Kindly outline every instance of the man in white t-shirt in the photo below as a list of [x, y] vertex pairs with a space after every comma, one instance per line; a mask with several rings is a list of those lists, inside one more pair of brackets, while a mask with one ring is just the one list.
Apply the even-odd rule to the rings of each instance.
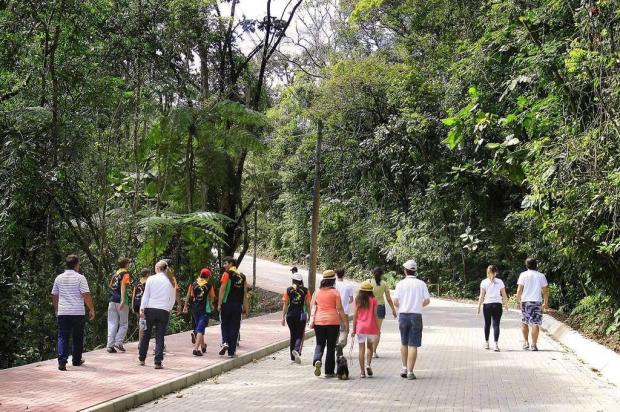
[[[532, 258], [527, 258], [525, 263], [527, 270], [519, 275], [518, 283], [517, 297], [521, 307], [522, 313], [522, 332], [524, 339], [523, 349], [526, 350], [538, 351], [537, 344], [539, 333], [539, 328], [542, 323], [544, 309], [548, 309], [548, 283], [544, 274], [537, 271], [537, 261]], [[528, 341], [530, 326], [531, 330], [532, 345], [530, 346]]]
[[413, 381], [416, 377], [413, 371], [417, 357], [417, 348], [421, 346], [422, 331], [423, 327], [422, 318], [422, 308], [426, 306], [430, 303], [430, 295], [426, 284], [421, 280], [417, 278], [417, 264], [415, 260], [411, 259], [403, 264], [405, 278], [396, 285], [394, 296], [394, 304], [398, 308], [399, 316], [399, 327], [401, 338], [401, 350], [402, 370], [400, 376]]
[[[354, 286], [350, 283], [344, 280], [345, 274], [344, 269], [340, 268], [335, 271], [337, 278], [335, 286], [339, 293], [341, 298], [341, 302], [348, 321], [348, 318], [351, 314], [351, 305], [353, 302], [355, 291]], [[347, 339], [348, 333], [342, 333], [342, 330], [339, 337], [338, 343], [341, 347], [345, 347], [347, 344]]]
[[335, 286], [339, 293], [341, 298], [341, 302], [345, 312], [347, 315], [351, 315], [351, 310], [350, 306], [354, 298], [355, 290], [354, 285], [344, 280], [345, 274], [344, 268], [335, 270], [337, 278]]

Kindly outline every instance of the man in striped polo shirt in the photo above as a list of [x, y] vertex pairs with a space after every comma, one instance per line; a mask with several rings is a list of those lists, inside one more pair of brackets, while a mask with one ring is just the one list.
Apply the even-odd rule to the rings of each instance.
[[80, 366], [85, 362], [82, 358], [85, 320], [85, 312], [84, 303], [89, 308], [89, 320], [94, 320], [95, 316], [94, 308], [86, 278], [82, 274], [78, 273], [80, 269], [80, 263], [78, 257], [70, 254], [66, 259], [66, 270], [55, 279], [51, 294], [55, 313], [57, 317], [58, 331], [58, 370], [65, 371], [70, 349], [69, 340], [72, 339], [72, 365]]

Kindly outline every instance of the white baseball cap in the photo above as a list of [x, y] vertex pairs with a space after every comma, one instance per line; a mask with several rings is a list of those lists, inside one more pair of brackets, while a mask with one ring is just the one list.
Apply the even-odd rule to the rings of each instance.
[[417, 264], [415, 260], [414, 259], [410, 259], [403, 264], [403, 267], [408, 270], [415, 271], [417, 271]]
[[301, 274], [299, 273], [293, 273], [291, 277], [293, 279], [291, 280], [299, 281], [303, 281], [303, 278]]

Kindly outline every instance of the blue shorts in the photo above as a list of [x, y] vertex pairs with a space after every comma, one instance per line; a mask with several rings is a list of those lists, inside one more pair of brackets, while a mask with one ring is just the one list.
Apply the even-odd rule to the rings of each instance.
[[202, 334], [204, 335], [206, 327], [207, 327], [209, 318], [208, 314], [204, 313], [200, 314], [196, 314], [194, 315], [196, 324], [194, 331], [197, 334]]
[[418, 313], [399, 313], [399, 327], [401, 338], [401, 344], [404, 346], [417, 347], [421, 347], [422, 332], [423, 328], [422, 315]]
[[377, 307], [377, 315], [379, 319], [385, 319], [386, 315], [386, 306], [383, 304], [379, 304]]
[[543, 316], [542, 315], [542, 304], [539, 302], [522, 302], [521, 308], [522, 314], [522, 323], [530, 325], [542, 325]]

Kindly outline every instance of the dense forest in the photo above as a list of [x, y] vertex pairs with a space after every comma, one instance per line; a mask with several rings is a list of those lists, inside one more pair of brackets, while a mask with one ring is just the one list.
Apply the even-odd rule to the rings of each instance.
[[[53, 357], [56, 329], [49, 295], [54, 276], [61, 271], [65, 254], [79, 254], [100, 316], [88, 325], [87, 345], [92, 348], [105, 341], [107, 282], [118, 256], [132, 256], [135, 271], [162, 256], [171, 258], [180, 282], [185, 285], [203, 266], [216, 264], [212, 249], [244, 257], [255, 237], [261, 253], [288, 262], [302, 262], [309, 252], [317, 131], [321, 128], [319, 266], [344, 266], [352, 275], [365, 276], [373, 266], [383, 265], [393, 278], [400, 262], [414, 256], [434, 293], [474, 297], [487, 264], [497, 264], [511, 294], [526, 255], [537, 257], [551, 284], [551, 305], [574, 315], [588, 332], [620, 339], [620, 222], [616, 222], [620, 198], [620, 55], [618, 39], [620, 7], [612, 0], [318, 0], [260, 1], [263, 18], [248, 18], [239, 11], [245, 0], [58, 0], [24, 1], [0, 0], [0, 307], [0, 368]], [[183, 319], [173, 316], [171, 330], [183, 329]]]

